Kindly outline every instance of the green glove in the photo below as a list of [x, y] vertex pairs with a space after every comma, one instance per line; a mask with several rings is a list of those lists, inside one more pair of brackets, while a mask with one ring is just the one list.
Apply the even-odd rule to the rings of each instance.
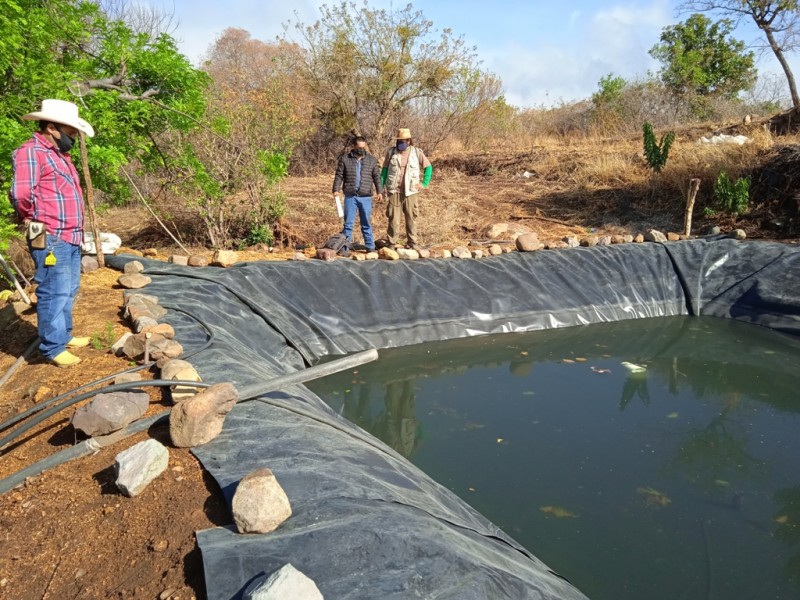
[[388, 174], [388, 168], [384, 166], [381, 170], [381, 175], [380, 173], [382, 187], [383, 186], [385, 186]]
[[422, 183], [423, 187], [427, 187], [431, 179], [433, 168], [432, 170], [432, 165], [428, 165], [425, 169], [424, 171]]

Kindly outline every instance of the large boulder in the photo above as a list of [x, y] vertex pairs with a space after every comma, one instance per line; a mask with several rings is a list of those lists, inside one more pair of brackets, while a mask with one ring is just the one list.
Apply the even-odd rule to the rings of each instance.
[[71, 421], [74, 428], [90, 436], [106, 435], [123, 428], [127, 425], [143, 416], [148, 409], [150, 398], [146, 392], [139, 390], [132, 390], [98, 394], [92, 401], [76, 410]]
[[170, 414], [170, 434], [173, 444], [178, 447], [192, 447], [204, 444], [215, 438], [222, 429], [225, 417], [239, 399], [238, 390], [230, 383], [220, 383], [212, 386], [192, 397], [181, 402], [174, 407]]
[[232, 499], [232, 514], [239, 533], [267, 533], [272, 532], [291, 516], [292, 512], [288, 497], [270, 469], [262, 468], [251, 472], [240, 481]]

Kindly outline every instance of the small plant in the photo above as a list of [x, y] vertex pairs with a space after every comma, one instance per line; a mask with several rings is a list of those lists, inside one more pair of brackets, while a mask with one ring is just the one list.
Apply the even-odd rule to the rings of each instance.
[[114, 324], [110, 321], [105, 324], [105, 329], [102, 333], [98, 332], [93, 332], [91, 336], [91, 346], [96, 350], [106, 350], [110, 348], [115, 341]]
[[731, 180], [725, 171], [720, 171], [714, 183], [714, 192], [719, 208], [725, 212], [736, 216], [745, 212], [749, 206], [749, 188], [751, 183], [749, 178], [738, 178], [734, 181]]
[[264, 244], [271, 246], [274, 242], [274, 236], [270, 227], [264, 224], [260, 224], [254, 226], [250, 231], [245, 242], [249, 246], [260, 244]]
[[670, 149], [675, 139], [675, 134], [673, 131], [667, 132], [658, 143], [652, 127], [648, 121], [643, 124], [643, 136], [644, 154], [651, 169], [656, 173], [660, 173], [666, 164]]

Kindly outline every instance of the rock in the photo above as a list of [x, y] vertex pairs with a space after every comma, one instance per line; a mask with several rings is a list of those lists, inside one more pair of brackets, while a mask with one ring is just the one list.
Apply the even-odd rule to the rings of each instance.
[[565, 242], [558, 240], [545, 245], [545, 249], [564, 249], [569, 248], [569, 245]]
[[195, 267], [204, 267], [209, 265], [209, 260], [207, 257], [200, 255], [193, 255], [188, 258], [188, 265]]
[[566, 236], [561, 240], [565, 243], [571, 248], [580, 246], [580, 242], [578, 238], [574, 236]]
[[74, 428], [79, 430], [90, 436], [104, 435], [119, 430], [144, 415], [149, 405], [149, 395], [141, 390], [99, 393], [92, 401], [76, 410], [71, 421]]
[[176, 265], [183, 266], [188, 266], [189, 261], [189, 257], [182, 255], [173, 254], [169, 258], [169, 262], [170, 262]]
[[487, 249], [489, 255], [494, 256], [496, 256], [502, 254], [502, 247], [498, 244], [491, 244]]
[[419, 259], [419, 253], [414, 249], [400, 248], [396, 251], [400, 259], [411, 260], [415, 260]]
[[421, 259], [425, 259], [430, 258], [432, 252], [428, 249], [422, 249], [422, 248], [417, 250], [418, 254]]
[[94, 256], [84, 255], [81, 259], [81, 273], [87, 273], [95, 271], [99, 269], [99, 264], [97, 260]]
[[292, 515], [291, 507], [287, 496], [270, 469], [262, 468], [251, 472], [241, 479], [234, 494], [231, 506], [234, 520], [239, 533], [268, 533], [273, 531]]
[[[202, 380], [193, 366], [188, 361], [177, 359], [170, 359], [161, 369], [161, 379], [170, 380], [195, 381], [200, 382]], [[171, 399], [174, 404], [185, 400], [197, 394], [198, 388], [187, 386], [171, 386]]]
[[479, 249], [471, 251], [471, 254], [473, 258], [478, 259], [483, 258], [484, 254], [484, 252], [482, 249]]
[[123, 306], [127, 307], [130, 304], [144, 303], [148, 305], [158, 305], [159, 300], [157, 296], [140, 292], [132, 292], [126, 291], [123, 296]]
[[302, 261], [307, 260], [307, 259], [306, 255], [302, 252], [297, 251], [299, 252], [294, 252], [292, 256], [291, 255], [290, 260], [297, 261]]
[[158, 250], [154, 248], [147, 248], [143, 251], [143, 255], [146, 257], [153, 257], [158, 256]]
[[643, 235], [642, 234], [638, 234], [633, 238], [633, 242], [636, 243], [643, 243], [645, 240]]
[[236, 251], [218, 250], [213, 253], [211, 264], [223, 267], [229, 267], [238, 262], [238, 255]]
[[152, 352], [152, 349], [154, 344], [162, 340], [166, 342], [166, 338], [158, 334], [152, 334], [148, 341], [146, 333], [137, 333], [129, 336], [125, 341], [122, 348], [122, 353], [130, 359], [135, 360], [141, 357], [145, 354], [145, 350], [146, 344]]
[[622, 242], [625, 243], [633, 243], [634, 241], [634, 236], [630, 234], [626, 234], [622, 236]]
[[288, 563], [268, 577], [264, 575], [253, 580], [245, 589], [242, 596], [242, 600], [323, 600], [323, 596], [316, 585], [314, 581]]
[[379, 258], [379, 253], [376, 251], [371, 251], [366, 253], [365, 258], [367, 260], [378, 260]]
[[705, 230], [706, 235], [718, 235], [722, 232], [719, 226], [708, 226]]
[[667, 241], [666, 236], [661, 232], [657, 230], [651, 229], [644, 234], [644, 240], [648, 242], [658, 243], [662, 243]]
[[366, 257], [365, 254], [359, 253], [354, 253], [352, 256], [353, 260], [360, 261], [366, 261]]
[[385, 260], [397, 260], [400, 258], [398, 252], [391, 248], [387, 246], [382, 248], [378, 251], [379, 258]]
[[624, 243], [624, 240], [622, 235], [616, 235], [616, 234], [611, 236], [611, 244], [619, 244]]
[[472, 258], [472, 253], [467, 247], [463, 246], [456, 246], [452, 251], [452, 256], [456, 258]]
[[146, 333], [157, 334], [161, 335], [167, 339], [174, 339], [175, 335], [174, 328], [170, 325], [166, 323], [157, 323], [154, 325], [152, 325], [142, 330], [142, 333]]
[[178, 447], [192, 447], [204, 444], [216, 437], [222, 429], [225, 417], [235, 404], [240, 396], [232, 383], [221, 383], [212, 386], [176, 405], [170, 413], [170, 434], [173, 444]]
[[442, 252], [442, 258], [450, 258], [452, 257], [452, 253], [451, 251], [447, 249], [443, 249]]
[[600, 246], [606, 246], [611, 245], [612, 241], [612, 239], [610, 235], [606, 235], [604, 236], [600, 236], [597, 240], [597, 245]]
[[143, 256], [143, 253], [137, 250], [136, 250], [123, 246], [119, 248], [113, 253], [116, 255], [121, 255], [126, 254], [141, 257]]
[[140, 273], [133, 274], [123, 274], [118, 279], [118, 284], [128, 289], [139, 289], [146, 286], [152, 282], [151, 278]]
[[688, 240], [693, 238], [689, 235], [683, 234], [679, 234], [679, 240], [683, 241]]
[[123, 348], [125, 343], [129, 337], [133, 335], [131, 332], [125, 332], [111, 347], [109, 352], [116, 356], [120, 356], [123, 352]]
[[323, 260], [327, 262], [335, 261], [337, 257], [337, 251], [333, 249], [329, 248], [321, 248], [316, 250], [316, 258]]
[[137, 371], [129, 373], [121, 373], [114, 378], [114, 384], [117, 384], [142, 381], [142, 377], [140, 372]]
[[747, 236], [745, 231], [741, 229], [736, 229], [727, 234], [727, 237], [738, 240], [745, 240]]
[[500, 237], [508, 231], [509, 227], [509, 223], [495, 223], [487, 228], [485, 233], [485, 237], [489, 239], [500, 239]]
[[144, 265], [139, 261], [135, 260], [127, 262], [124, 266], [123, 273], [126, 274], [133, 274], [142, 273], [144, 270]]
[[510, 246], [504, 246], [502, 247], [503, 253], [510, 253], [514, 251], [516, 249]]
[[524, 252], [526, 252], [539, 250], [544, 246], [539, 240], [537, 233], [532, 232], [527, 233], [523, 233], [516, 238], [515, 243], [517, 250]]
[[151, 317], [143, 315], [133, 320], [133, 330], [137, 333], [142, 332], [146, 329], [151, 329], [159, 324], [157, 321]]
[[585, 247], [592, 247], [597, 245], [598, 240], [597, 236], [588, 236], [580, 240], [580, 246]]
[[680, 235], [674, 232], [668, 232], [667, 235], [667, 240], [670, 241], [679, 241], [680, 239]]
[[163, 358], [175, 359], [183, 354], [183, 348], [181, 344], [174, 340], [170, 339], [166, 339], [159, 335], [158, 337], [161, 338], [154, 342], [151, 337], [150, 350], [150, 359], [157, 361]]
[[129, 497], [133, 497], [139, 494], [145, 487], [167, 469], [169, 458], [169, 453], [166, 447], [154, 439], [148, 439], [133, 446], [121, 452], [116, 456], [114, 467], [116, 475], [116, 485], [123, 494]]

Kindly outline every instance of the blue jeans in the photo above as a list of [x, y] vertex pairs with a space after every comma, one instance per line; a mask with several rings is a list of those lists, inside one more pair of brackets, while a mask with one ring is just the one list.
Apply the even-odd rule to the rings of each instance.
[[356, 212], [359, 214], [361, 230], [364, 239], [364, 243], [368, 250], [375, 250], [371, 221], [372, 203], [372, 198], [368, 196], [346, 196], [344, 204], [344, 217], [345, 223], [343, 233], [352, 243], [353, 239], [353, 230]]
[[[29, 248], [36, 267], [34, 279], [38, 285], [36, 292], [37, 300], [38, 334], [41, 339], [40, 350], [43, 356], [51, 360], [66, 349], [66, 343], [72, 338], [72, 306], [79, 287], [81, 266], [81, 246], [71, 244], [55, 236], [47, 234], [47, 247], [43, 249]], [[44, 261], [51, 250], [56, 259], [56, 264], [48, 267]]]

